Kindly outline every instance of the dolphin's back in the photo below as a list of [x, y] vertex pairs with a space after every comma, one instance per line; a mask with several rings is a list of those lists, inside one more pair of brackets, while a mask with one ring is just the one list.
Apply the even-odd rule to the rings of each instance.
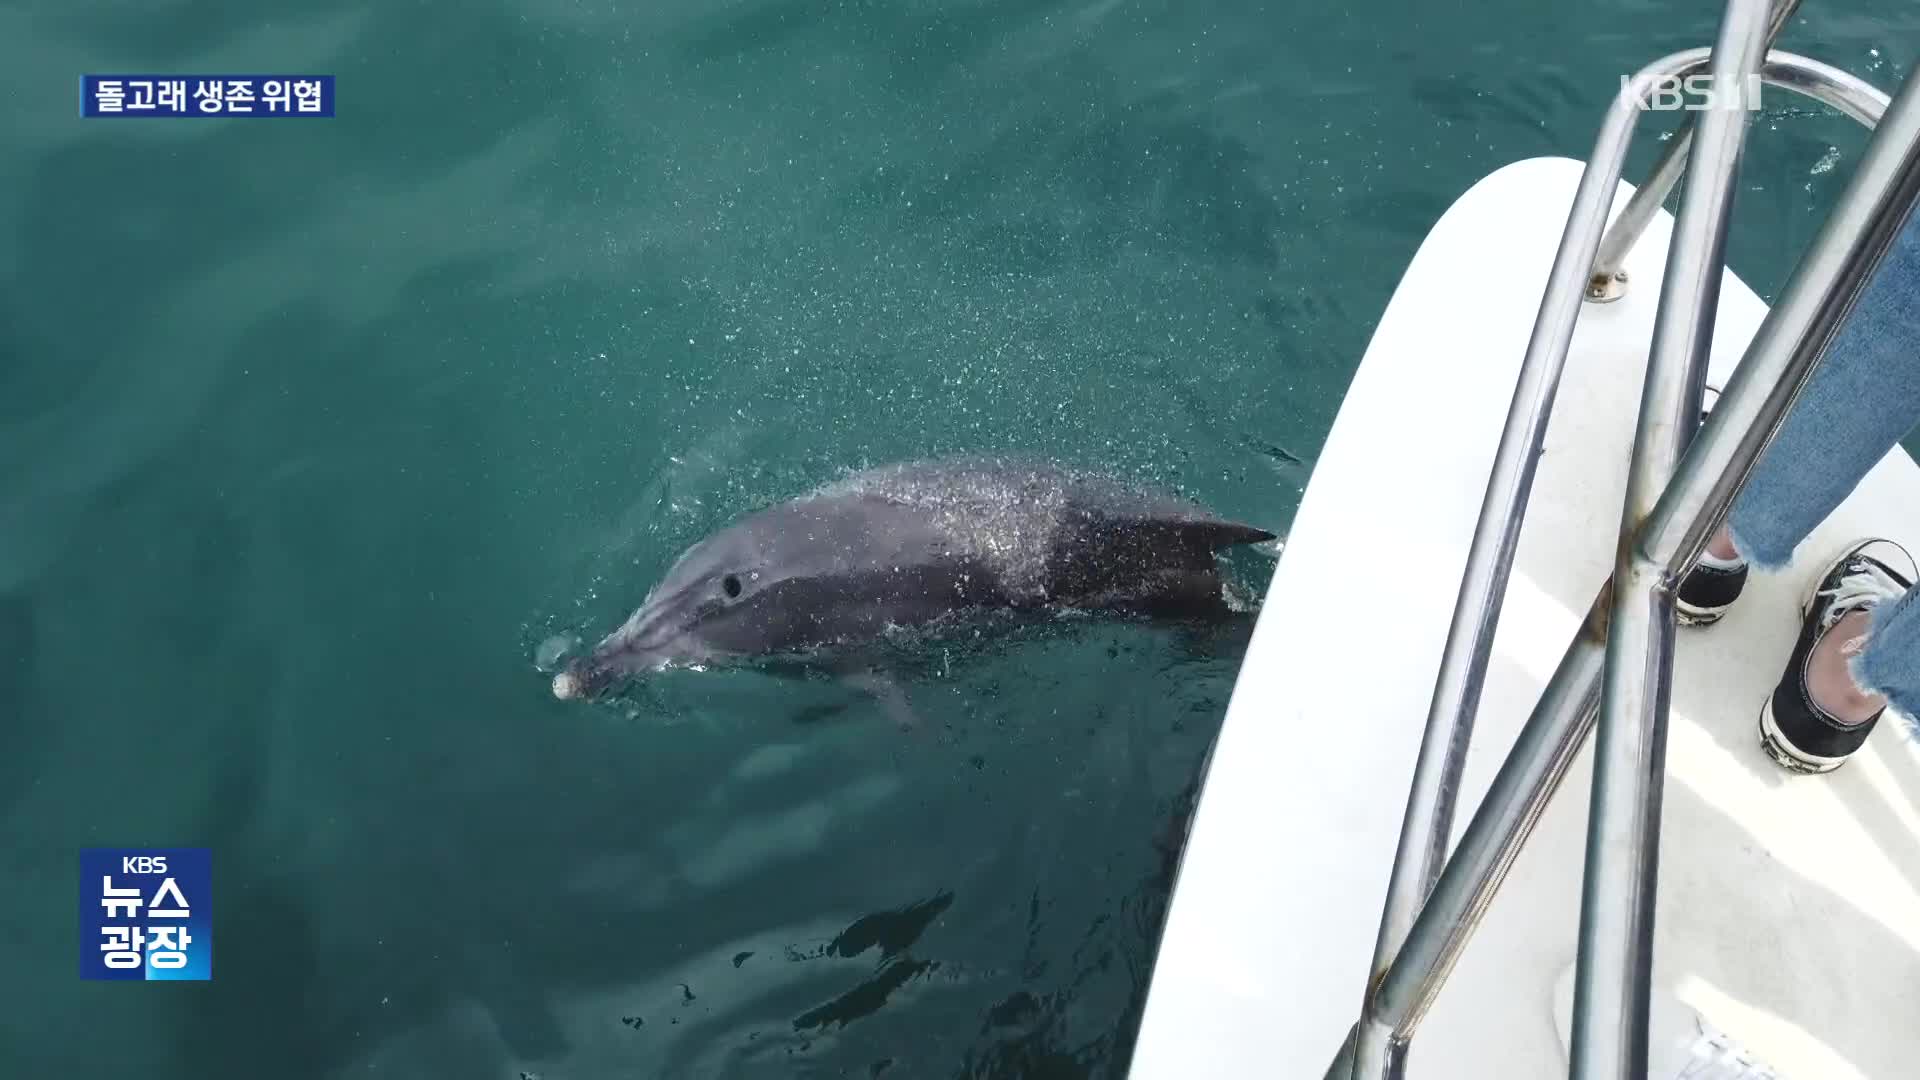
[[1179, 496], [1096, 474], [1071, 471], [1051, 464], [975, 458], [915, 462], [867, 470], [819, 490], [811, 500], [852, 500], [885, 507], [914, 521], [942, 549], [930, 557], [987, 569], [1012, 606], [1048, 603], [1095, 608], [1126, 608], [1155, 612], [1207, 597], [1217, 601], [1221, 589], [1212, 553], [1227, 546], [1273, 539], [1270, 532], [1224, 519]]

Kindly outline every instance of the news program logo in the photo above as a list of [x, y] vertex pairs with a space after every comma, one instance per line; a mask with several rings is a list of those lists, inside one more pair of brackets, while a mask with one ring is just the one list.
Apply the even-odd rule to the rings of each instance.
[[80, 971], [84, 979], [165, 981], [210, 980], [212, 967], [211, 861], [209, 848], [105, 848], [81, 850], [79, 883]]
[[[1644, 99], [1634, 98], [1634, 104], [1643, 111], [1700, 111], [1743, 108], [1750, 112], [1762, 109], [1762, 89], [1765, 81], [1759, 73], [1749, 74], [1744, 81], [1721, 87], [1716, 87], [1714, 77], [1708, 72], [1686, 75], [1664, 75], [1652, 82]], [[1634, 92], [1634, 77], [1622, 75], [1620, 79], [1620, 96], [1631, 98]]]
[[334, 113], [334, 75], [91, 75], [82, 76], [80, 90], [81, 116], [88, 118], [164, 117], [332, 117]]

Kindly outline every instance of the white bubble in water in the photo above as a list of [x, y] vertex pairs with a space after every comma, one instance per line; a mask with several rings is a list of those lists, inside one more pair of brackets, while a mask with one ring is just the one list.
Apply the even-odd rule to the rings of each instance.
[[534, 657], [536, 668], [543, 672], [552, 672], [558, 669], [561, 660], [578, 646], [578, 638], [571, 635], [562, 634], [548, 637], [537, 647]]

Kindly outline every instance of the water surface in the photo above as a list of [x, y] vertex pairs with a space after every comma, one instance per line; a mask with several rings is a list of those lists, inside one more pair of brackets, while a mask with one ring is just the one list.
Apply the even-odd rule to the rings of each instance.
[[[1124, 1071], [1164, 904], [1169, 831], [1226, 705], [1239, 646], [1136, 627], [1085, 627], [923, 675], [910, 690], [927, 727], [902, 734], [858, 694], [738, 673], [663, 679], [620, 710], [560, 706], [530, 660], [548, 633], [609, 630], [681, 549], [734, 516], [866, 464], [948, 452], [1028, 452], [1179, 488], [1224, 513], [1283, 531], [1378, 314], [1427, 226], [1477, 177], [1528, 155], [1584, 155], [1622, 72], [1713, 37], [1717, 5], [1632, 2], [1331, 5], [1104, 1], [263, 3], [23, 4], [0, 8], [0, 524], [0, 954], [0, 1075], [68, 1078], [1113, 1077]], [[215, 850], [217, 965], [212, 983], [123, 987], [74, 978], [75, 849], [108, 844], [207, 844]], [[1732, 265], [1770, 295], [1857, 159], [1862, 137], [1845, 123], [1781, 101], [1763, 118], [1740, 195]], [[127, 71], [326, 71], [339, 76], [340, 118], [322, 123], [87, 123], [74, 116], [78, 74]], [[1892, 87], [1920, 37], [1912, 5], [1811, 3], [1787, 44]], [[1436, 362], [1472, 362], [1466, 342], [1436, 342]]]

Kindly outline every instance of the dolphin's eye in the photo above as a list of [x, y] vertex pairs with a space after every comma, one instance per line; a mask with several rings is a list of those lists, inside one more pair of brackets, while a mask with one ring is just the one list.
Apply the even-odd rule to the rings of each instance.
[[741, 594], [742, 586], [740, 579], [736, 575], [729, 574], [723, 579], [722, 586], [725, 595], [729, 598], [736, 598]]

